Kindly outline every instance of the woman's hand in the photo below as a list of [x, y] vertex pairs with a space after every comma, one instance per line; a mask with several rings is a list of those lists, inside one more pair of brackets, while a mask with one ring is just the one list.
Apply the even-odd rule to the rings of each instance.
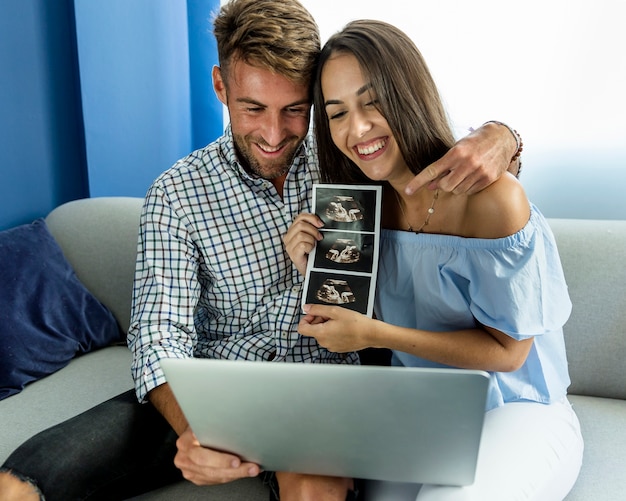
[[295, 218], [289, 229], [283, 238], [283, 242], [290, 258], [300, 273], [305, 276], [308, 256], [315, 246], [317, 242], [323, 239], [323, 236], [319, 230], [323, 226], [323, 222], [314, 214], [306, 213], [302, 213]]
[[307, 313], [299, 323], [298, 330], [304, 336], [314, 337], [321, 346], [333, 352], [341, 353], [360, 350], [372, 346], [371, 340], [374, 334], [377, 321], [357, 312], [338, 306], [329, 306], [313, 304], [306, 304], [303, 309]]

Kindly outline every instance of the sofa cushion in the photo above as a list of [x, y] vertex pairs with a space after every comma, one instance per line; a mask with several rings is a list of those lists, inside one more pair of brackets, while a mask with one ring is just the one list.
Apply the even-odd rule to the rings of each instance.
[[130, 351], [126, 346], [113, 345], [74, 358], [62, 369], [46, 377], [27, 385], [20, 393], [0, 401], [0, 465], [22, 443], [39, 432], [68, 419], [134, 387], [130, 371], [131, 357]]
[[60, 248], [50, 233], [43, 218], [31, 223], [0, 232], [0, 400], [21, 391], [26, 383], [39, 379], [64, 367], [73, 357], [124, 339], [115, 318], [79, 281]]
[[569, 501], [609, 501], [625, 499], [624, 494], [626, 490], [626, 453], [626, 401], [617, 399], [592, 397], [588, 396], [570, 395], [569, 399], [581, 423], [581, 429], [585, 445], [582, 470], [574, 487], [565, 499]]
[[623, 262], [626, 257], [626, 221], [614, 220], [600, 220], [550, 219], [549, 223], [555, 235], [573, 305], [572, 314], [564, 328], [565, 341], [572, 384], [568, 391], [573, 394], [626, 399], [626, 374], [624, 361], [626, 357], [626, 267]]

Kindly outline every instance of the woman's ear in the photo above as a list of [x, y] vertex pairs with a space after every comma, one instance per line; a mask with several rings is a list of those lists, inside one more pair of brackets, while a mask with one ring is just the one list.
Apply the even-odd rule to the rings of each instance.
[[227, 105], [227, 96], [226, 87], [224, 81], [222, 77], [222, 72], [220, 66], [214, 65], [212, 71], [212, 77], [214, 90], [219, 100], [225, 105]]

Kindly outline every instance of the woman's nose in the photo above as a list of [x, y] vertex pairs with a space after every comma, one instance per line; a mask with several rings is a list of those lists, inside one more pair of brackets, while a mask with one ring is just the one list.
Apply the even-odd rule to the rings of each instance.
[[363, 137], [372, 127], [372, 123], [367, 116], [367, 115], [361, 112], [352, 112], [351, 129], [352, 133], [355, 137], [359, 138]]

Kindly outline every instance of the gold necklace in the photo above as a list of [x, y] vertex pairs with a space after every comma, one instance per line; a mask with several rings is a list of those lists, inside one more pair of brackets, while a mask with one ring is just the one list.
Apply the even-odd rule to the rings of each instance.
[[424, 227], [428, 225], [432, 215], [435, 211], [434, 207], [439, 195], [439, 191], [440, 190], [436, 189], [431, 205], [427, 211], [427, 215], [423, 223], [419, 228], [414, 230], [409, 222], [404, 209], [403, 202], [399, 196], [397, 191], [394, 189], [394, 193], [400, 209], [402, 215], [405, 221], [408, 225], [408, 230], [417, 234], [421, 233]]

